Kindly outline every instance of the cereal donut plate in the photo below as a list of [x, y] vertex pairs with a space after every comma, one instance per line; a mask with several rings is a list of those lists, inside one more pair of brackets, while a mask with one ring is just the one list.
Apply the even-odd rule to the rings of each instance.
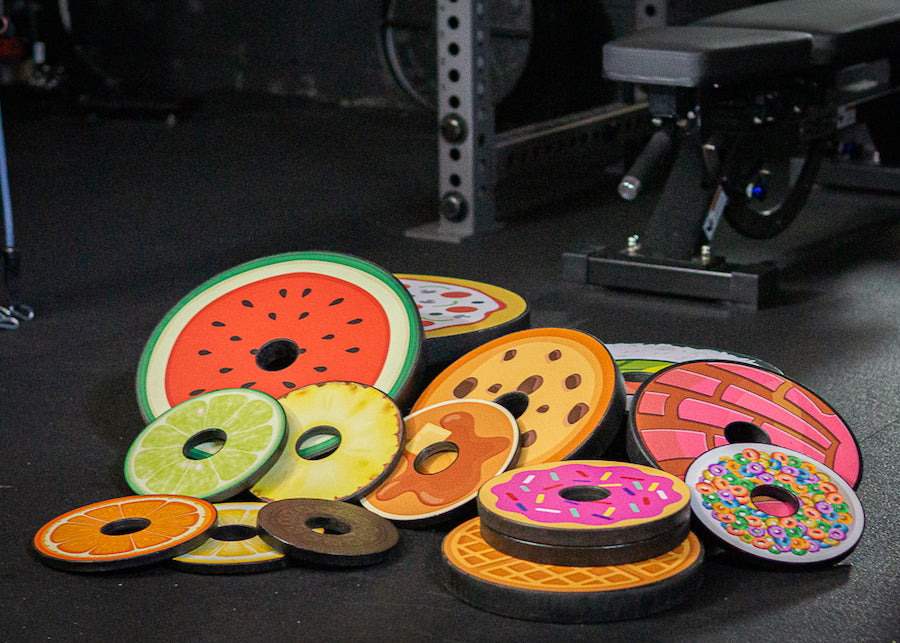
[[835, 563], [851, 553], [861, 538], [865, 523], [862, 505], [851, 486], [828, 467], [802, 453], [788, 449], [754, 443], [720, 446], [703, 454], [689, 467], [686, 480], [692, 488], [691, 510], [703, 526], [727, 548], [761, 562], [775, 564], [822, 565]]
[[689, 488], [675, 476], [647, 467], [622, 462], [573, 460], [559, 463], [547, 463], [510, 470], [492, 479], [481, 488], [478, 495], [478, 508], [484, 539], [498, 549], [512, 555], [523, 555], [531, 560], [556, 564], [599, 565], [616, 564], [651, 558], [672, 549], [686, 538], [690, 527]]

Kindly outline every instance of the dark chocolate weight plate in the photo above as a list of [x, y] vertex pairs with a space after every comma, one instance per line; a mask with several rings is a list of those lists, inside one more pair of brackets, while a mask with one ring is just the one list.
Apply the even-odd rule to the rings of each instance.
[[671, 608], [689, 599], [699, 589], [702, 579], [703, 546], [693, 533], [673, 550], [648, 560], [624, 565], [593, 567], [574, 567], [542, 564], [511, 557], [490, 546], [482, 537], [479, 518], [475, 518], [462, 524], [445, 537], [442, 547], [442, 570], [447, 589], [459, 598], [479, 609], [519, 619], [563, 623], [596, 623], [639, 618]]
[[306, 498], [294, 498], [271, 502], [260, 510], [257, 518], [261, 537], [269, 545], [296, 560], [307, 564], [342, 567], [370, 565], [382, 560], [399, 541], [399, 533], [391, 522], [361, 507], [338, 501]]
[[674, 476], [652, 468], [624, 462], [572, 460], [517, 468], [494, 477], [478, 491], [478, 509], [483, 527], [493, 532], [484, 537], [498, 549], [515, 556], [529, 548], [545, 562], [562, 564], [607, 565], [632, 562], [656, 556], [672, 549], [686, 537], [690, 520], [690, 492], [686, 484]]

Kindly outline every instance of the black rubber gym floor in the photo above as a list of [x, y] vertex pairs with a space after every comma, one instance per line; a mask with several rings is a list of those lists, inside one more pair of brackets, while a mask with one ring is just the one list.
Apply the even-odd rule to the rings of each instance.
[[[647, 207], [618, 201], [614, 179], [600, 176], [593, 187], [556, 202], [506, 216], [501, 231], [454, 245], [409, 239], [402, 230], [435, 220], [436, 183], [435, 136], [430, 114], [337, 108], [285, 99], [209, 96], [194, 115], [170, 127], [159, 119], [94, 118], [58, 111], [6, 110], [5, 127], [17, 245], [22, 252], [22, 299], [36, 310], [35, 320], [0, 334], [0, 504], [2, 515], [0, 640], [276, 640], [799, 640], [890, 641], [900, 637], [900, 531], [900, 413], [900, 198], [817, 187], [806, 210], [784, 237], [762, 244], [723, 234], [723, 246], [736, 258], [774, 258], [783, 265], [782, 290], [774, 306], [757, 311], [719, 304], [611, 291], [562, 280], [561, 254], [596, 242], [618, 246], [639, 229]], [[658, 342], [724, 349], [764, 359], [827, 400], [851, 425], [862, 448], [864, 472], [858, 492], [866, 512], [866, 530], [855, 553], [834, 567], [817, 570], [765, 570], [741, 564], [710, 547], [702, 587], [677, 608], [644, 619], [589, 625], [563, 625], [510, 619], [472, 608], [444, 590], [439, 577], [441, 529], [403, 530], [397, 552], [378, 566], [338, 571], [297, 567], [258, 575], [212, 576], [189, 574], [161, 565], [114, 573], [78, 574], [49, 569], [30, 554], [30, 540], [45, 522], [82, 505], [131, 494], [121, 471], [126, 451], [144, 425], [136, 402], [134, 381], [139, 355], [154, 326], [179, 299], [205, 280], [244, 261], [276, 253], [312, 249], [340, 251], [369, 259], [394, 272], [446, 275], [491, 283], [520, 293], [530, 305], [532, 326], [575, 327], [608, 342]]]

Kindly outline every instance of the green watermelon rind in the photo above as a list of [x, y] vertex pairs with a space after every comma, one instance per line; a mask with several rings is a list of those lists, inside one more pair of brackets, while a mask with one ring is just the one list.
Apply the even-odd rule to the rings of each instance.
[[177, 302], [155, 327], [140, 356], [136, 376], [137, 401], [143, 418], [148, 422], [155, 419], [149, 400], [146, 387], [149, 364], [157, 343], [171, 321], [200, 294], [226, 280], [249, 271], [290, 261], [318, 261], [340, 264], [366, 273], [382, 282], [396, 294], [406, 312], [410, 335], [409, 347], [403, 363], [391, 389], [383, 392], [395, 399], [413, 376], [421, 353], [424, 339], [424, 329], [414, 300], [406, 287], [391, 273], [370, 261], [347, 254], [327, 251], [300, 251], [268, 256], [240, 264], [216, 275], [195, 288]]

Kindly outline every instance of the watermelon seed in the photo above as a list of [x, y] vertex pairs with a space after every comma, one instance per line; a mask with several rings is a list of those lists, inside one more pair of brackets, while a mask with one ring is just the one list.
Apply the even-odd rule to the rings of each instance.
[[244, 300], [241, 302], [243, 306], [248, 307], [253, 307], [253, 305], [251, 301], [247, 300]]
[[346, 322], [349, 324], [358, 324], [362, 322], [363, 321], [361, 318], [357, 318]]
[[198, 354], [201, 355], [207, 355], [211, 354], [211, 351], [203, 349], [203, 350], [198, 351]]
[[212, 326], [219, 327], [223, 327], [226, 325], [222, 322], [218, 321], [213, 321], [212, 324]]
[[256, 382], [247, 382], [249, 383], [242, 384], [240, 388], [244, 388], [246, 389], [251, 388], [254, 384], [255, 386]]
[[321, 338], [324, 340], [329, 340], [334, 339], [335, 336], [332, 334], [328, 334], [324, 336]]
[[259, 349], [252, 349], [248, 352], [253, 355], [257, 355], [259, 351], [257, 350]]
[[272, 312], [273, 313], [269, 313], [268, 316], [270, 319], [275, 320], [276, 318], [276, 313]]
[[192, 391], [187, 395], [191, 396], [195, 396], [200, 394], [204, 392], [206, 390], [204, 389], [197, 389]]
[[232, 336], [230, 339], [230, 341], [242, 341], [242, 338], [239, 336]]
[[301, 297], [305, 297], [310, 294], [311, 290], [310, 288], [306, 288], [302, 293]]
[[337, 298], [330, 303], [329, 306], [333, 306], [342, 303], [344, 300], [344, 298]]
[[287, 294], [287, 290], [285, 289], [280, 289], [279, 291], [279, 295], [283, 298], [285, 298]]
[[308, 316], [309, 314], [308, 312], [304, 312], [297, 318], [301, 320]]
[[292, 365], [300, 353], [305, 351], [305, 349], [300, 349], [294, 341], [282, 338], [269, 341], [260, 348], [256, 355], [256, 363], [259, 368], [266, 371], [275, 371], [282, 370]]
[[347, 351], [345, 352], [351, 353], [355, 353], [359, 352], [360, 349], [357, 347], [353, 347], [345, 350]]
[[327, 371], [327, 367], [323, 366], [316, 366], [318, 367], [314, 367], [314, 370], [318, 372], [323, 372]]
[[218, 371], [223, 374], [224, 374], [229, 372], [233, 370], [232, 368], [228, 367], [224, 368], [222, 368]]
[[295, 388], [296, 386], [296, 384], [292, 382], [285, 381], [281, 383], [287, 388]]

